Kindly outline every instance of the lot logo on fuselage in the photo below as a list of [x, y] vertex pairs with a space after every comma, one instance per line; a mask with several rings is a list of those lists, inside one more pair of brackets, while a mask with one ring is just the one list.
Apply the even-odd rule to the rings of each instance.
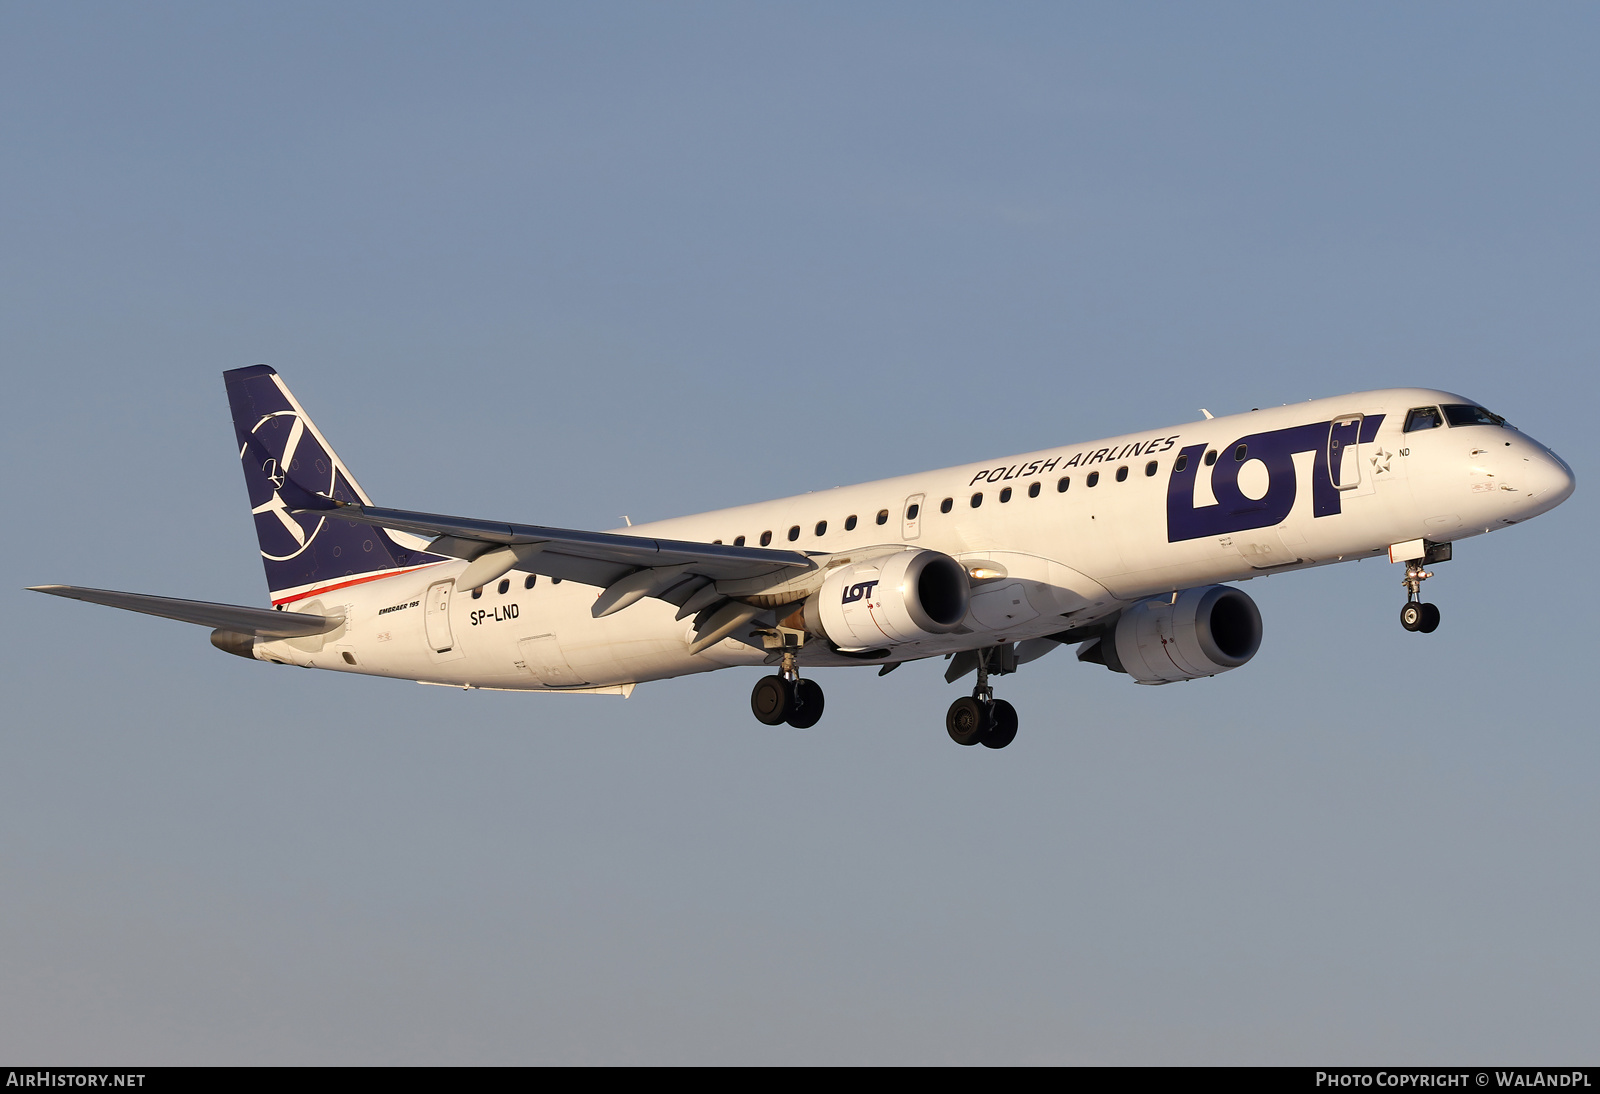
[[[1333, 515], [1341, 512], [1341, 490], [1335, 484], [1331, 455], [1353, 442], [1364, 444], [1373, 442], [1384, 415], [1374, 415], [1360, 419], [1337, 419], [1248, 435], [1216, 450], [1215, 464], [1211, 465], [1210, 486], [1215, 503], [1195, 506], [1196, 485], [1209, 445], [1203, 443], [1183, 447], [1173, 465], [1167, 496], [1168, 540], [1174, 542], [1217, 536], [1279, 524], [1289, 515], [1297, 496], [1298, 486], [1293, 457], [1298, 453], [1313, 452], [1312, 509], [1314, 518]], [[1242, 491], [1238, 481], [1241, 470], [1251, 461], [1260, 461], [1267, 469], [1268, 487], [1262, 498], [1251, 498]]]

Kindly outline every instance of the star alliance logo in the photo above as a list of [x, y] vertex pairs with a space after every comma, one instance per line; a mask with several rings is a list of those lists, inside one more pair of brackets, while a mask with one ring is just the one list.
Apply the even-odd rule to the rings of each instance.
[[1370, 457], [1374, 476], [1391, 472], [1390, 462], [1394, 454], [1380, 448]]

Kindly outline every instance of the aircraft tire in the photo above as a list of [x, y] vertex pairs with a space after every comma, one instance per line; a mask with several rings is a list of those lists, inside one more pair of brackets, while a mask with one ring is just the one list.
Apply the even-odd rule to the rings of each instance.
[[1422, 633], [1431, 633], [1438, 628], [1440, 620], [1440, 612], [1436, 605], [1429, 603], [1420, 604], [1422, 611], [1422, 619], [1417, 629]]
[[813, 681], [805, 679], [798, 679], [791, 685], [792, 706], [786, 720], [791, 727], [799, 729], [809, 729], [818, 723], [824, 710], [824, 697], [822, 689]]
[[1018, 731], [1018, 717], [1013, 705], [1004, 700], [994, 700], [990, 712], [991, 724], [982, 735], [981, 742], [984, 746], [994, 749], [1004, 748], [1014, 740]]
[[1409, 602], [1402, 608], [1401, 617], [1401, 622], [1404, 629], [1415, 632], [1421, 630], [1424, 620], [1423, 605], [1416, 602]]
[[785, 723], [794, 705], [792, 684], [782, 676], [775, 674], [760, 679], [753, 688], [751, 696], [751, 708], [756, 719], [766, 725], [775, 726]]
[[989, 722], [988, 713], [981, 702], [974, 697], [964, 696], [954, 701], [947, 712], [947, 731], [951, 739], [960, 745], [969, 746], [978, 744], [982, 738]]

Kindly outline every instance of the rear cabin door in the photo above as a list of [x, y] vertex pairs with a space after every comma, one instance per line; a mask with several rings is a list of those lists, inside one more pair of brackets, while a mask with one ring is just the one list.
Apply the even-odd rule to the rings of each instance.
[[430, 647], [437, 653], [449, 652], [454, 646], [449, 620], [449, 603], [453, 581], [443, 581], [430, 586], [425, 596], [425, 630]]

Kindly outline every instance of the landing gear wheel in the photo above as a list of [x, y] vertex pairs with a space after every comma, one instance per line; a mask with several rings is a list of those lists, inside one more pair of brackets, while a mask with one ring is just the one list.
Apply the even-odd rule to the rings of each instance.
[[1018, 717], [1012, 704], [1004, 700], [995, 700], [992, 704], [990, 710], [991, 725], [982, 736], [981, 743], [988, 748], [997, 749], [1004, 748], [1014, 740], [1018, 731]]
[[798, 679], [791, 685], [791, 708], [786, 719], [790, 726], [799, 729], [809, 729], [817, 723], [822, 715], [824, 707], [824, 697], [821, 687], [813, 681], [805, 679]]
[[[760, 679], [752, 690], [751, 699], [751, 710], [759, 722], [771, 726], [784, 724], [794, 707], [793, 685], [781, 675], [772, 675]], [[820, 715], [820, 701], [817, 709]]]
[[1430, 603], [1419, 604], [1422, 614], [1422, 618], [1417, 628], [1422, 633], [1431, 633], [1438, 628], [1440, 620], [1440, 611], [1436, 606]]
[[953, 701], [947, 713], [947, 731], [951, 739], [960, 745], [969, 746], [979, 744], [990, 721], [987, 707], [976, 698], [965, 696]]
[[[1425, 569], [1426, 558], [1407, 560], [1405, 577], [1401, 583], [1407, 593], [1407, 602], [1402, 610], [1401, 617], [1402, 626], [1409, 631], [1430, 633], [1437, 629], [1440, 618], [1439, 610], [1434, 604], [1420, 602], [1421, 583], [1434, 575]], [[1440, 556], [1440, 560], [1446, 560], [1450, 557], [1447, 551]]]

